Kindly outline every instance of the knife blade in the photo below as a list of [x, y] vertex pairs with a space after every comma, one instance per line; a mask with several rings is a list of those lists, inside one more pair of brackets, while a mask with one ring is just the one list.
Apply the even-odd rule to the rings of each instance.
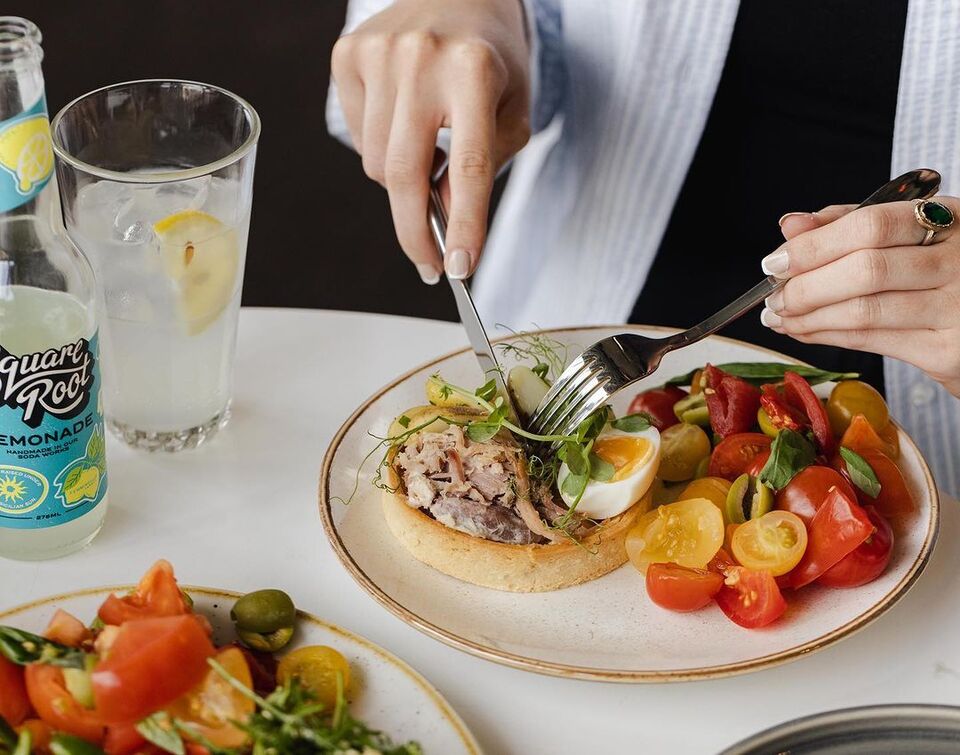
[[[497, 359], [465, 281], [446, 277], [453, 293], [460, 318], [466, 332], [470, 345], [487, 380], [493, 379], [499, 394], [504, 398], [512, 418], [518, 422], [520, 417], [507, 388], [505, 374]], [[429, 224], [441, 257], [446, 257], [446, 236], [447, 216], [437, 184], [438, 180], [446, 166], [445, 162], [435, 173], [431, 186], [428, 212]]]

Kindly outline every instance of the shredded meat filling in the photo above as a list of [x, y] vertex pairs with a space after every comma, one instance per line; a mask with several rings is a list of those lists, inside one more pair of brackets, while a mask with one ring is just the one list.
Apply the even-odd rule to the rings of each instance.
[[[468, 440], [460, 427], [453, 425], [439, 433], [417, 433], [401, 448], [394, 461], [394, 466], [401, 479], [410, 504], [427, 512], [444, 525], [484, 539], [513, 544], [544, 543], [563, 539], [563, 535], [555, 531], [544, 521], [543, 513], [551, 523], [566, 512], [554, 502], [547, 486], [539, 484], [532, 491], [523, 450], [500, 436], [489, 442], [477, 443]], [[536, 505], [545, 509], [541, 514]]]

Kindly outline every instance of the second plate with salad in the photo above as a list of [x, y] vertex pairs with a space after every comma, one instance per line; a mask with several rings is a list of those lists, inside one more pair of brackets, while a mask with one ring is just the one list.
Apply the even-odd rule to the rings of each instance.
[[[913, 442], [889, 419], [880, 395], [850, 376], [825, 375], [804, 365], [773, 368], [794, 359], [740, 342], [715, 337], [667, 357], [656, 375], [627, 392], [573, 437], [561, 439], [560, 457], [536, 450], [483, 383], [472, 353], [461, 351], [411, 371], [373, 396], [348, 419], [331, 444], [321, 472], [321, 516], [335, 552], [359, 584], [398, 617], [441, 641], [490, 660], [533, 671], [576, 678], [643, 682], [707, 678], [751, 671], [793, 659], [848, 636], [891, 607], [922, 572], [935, 543], [939, 517], [937, 494], [928, 468]], [[542, 386], [584, 347], [624, 328], [594, 327], [513, 335], [498, 345], [504, 367], [524, 366], [510, 377], [521, 407], [536, 404]], [[657, 337], [662, 329], [635, 327], [638, 332]]]

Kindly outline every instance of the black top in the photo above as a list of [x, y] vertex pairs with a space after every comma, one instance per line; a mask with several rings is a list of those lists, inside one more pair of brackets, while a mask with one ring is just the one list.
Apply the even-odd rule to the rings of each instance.
[[[709, 316], [761, 279], [760, 259], [784, 241], [776, 221], [788, 211], [815, 211], [828, 204], [859, 202], [890, 177], [893, 133], [907, 0], [742, 0], [725, 66], [706, 127], [645, 286], [631, 316], [631, 321], [687, 327]], [[865, 380], [883, 389], [882, 359], [877, 355], [803, 344], [761, 326], [758, 308], [723, 330], [722, 334], [772, 348], [827, 369], [862, 372]]]

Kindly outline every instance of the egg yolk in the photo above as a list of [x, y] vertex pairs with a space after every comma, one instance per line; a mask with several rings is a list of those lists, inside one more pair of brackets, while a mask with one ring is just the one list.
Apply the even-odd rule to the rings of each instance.
[[615, 473], [609, 482], [614, 482], [624, 479], [634, 473], [639, 467], [648, 462], [653, 450], [651, 442], [647, 438], [624, 436], [613, 436], [597, 439], [592, 450], [599, 457], [614, 467]]

